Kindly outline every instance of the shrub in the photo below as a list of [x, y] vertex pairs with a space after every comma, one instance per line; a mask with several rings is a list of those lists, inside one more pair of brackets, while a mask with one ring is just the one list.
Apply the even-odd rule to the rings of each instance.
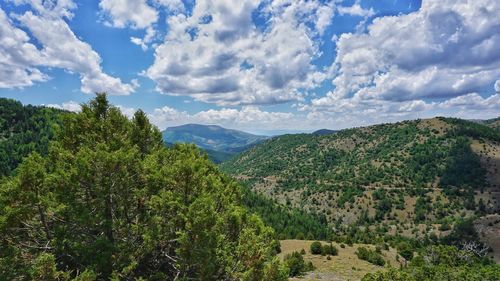
[[368, 249], [364, 247], [359, 247], [356, 253], [359, 259], [368, 261], [369, 262], [376, 265], [383, 266], [385, 265], [385, 261], [380, 254], [373, 250]]
[[318, 255], [322, 253], [322, 246], [320, 242], [318, 241], [313, 242], [310, 246], [310, 248], [311, 254], [316, 255]]
[[305, 263], [303, 258], [301, 254], [297, 252], [292, 253], [285, 256], [284, 261], [285, 265], [288, 267], [289, 271], [289, 276], [292, 277], [301, 275], [305, 270]]
[[311, 262], [305, 263], [303, 256], [298, 252], [295, 251], [290, 254], [287, 254], [284, 259], [284, 263], [289, 270], [289, 276], [292, 277], [299, 276], [303, 274], [305, 272], [313, 270], [314, 268], [313, 264]]
[[335, 256], [338, 255], [338, 249], [330, 243], [329, 245], [323, 245], [321, 251], [323, 255], [331, 255]]
[[398, 254], [400, 255], [408, 261], [412, 259], [413, 257], [413, 249], [409, 243], [407, 242], [401, 242], [398, 246]]

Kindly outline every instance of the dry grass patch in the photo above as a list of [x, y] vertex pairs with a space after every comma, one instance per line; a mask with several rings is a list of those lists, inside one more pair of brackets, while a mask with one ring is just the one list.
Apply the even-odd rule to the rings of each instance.
[[[384, 269], [384, 267], [374, 265], [366, 261], [358, 259], [355, 253], [358, 247], [362, 246], [368, 248], [374, 249], [376, 246], [363, 244], [353, 244], [352, 248], [345, 244], [345, 248], [341, 248], [339, 243], [332, 243], [338, 250], [338, 256], [331, 256], [331, 260], [327, 260], [327, 256], [317, 255], [310, 254], [310, 244], [315, 241], [307, 240], [280, 240], [281, 248], [281, 252], [280, 256], [282, 259], [285, 255], [295, 251], [299, 252], [303, 249], [306, 251], [303, 259], [307, 262], [311, 261], [316, 269], [301, 278], [295, 278], [290, 280], [327, 280], [331, 281], [344, 280], [360, 280], [367, 273], [373, 272]], [[397, 254], [395, 249], [390, 248], [389, 251], [381, 250], [386, 263], [399, 268], [399, 262], [395, 260]], [[321, 242], [325, 245], [329, 243]]]

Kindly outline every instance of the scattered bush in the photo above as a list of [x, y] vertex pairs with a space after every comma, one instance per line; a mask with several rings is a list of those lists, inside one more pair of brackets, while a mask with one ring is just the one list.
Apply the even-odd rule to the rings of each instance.
[[377, 253], [376, 251], [368, 249], [364, 247], [359, 247], [356, 252], [356, 256], [357, 255], [359, 259], [368, 261], [369, 262], [376, 265], [383, 266], [385, 265], [385, 261], [381, 255], [382, 254]]
[[338, 255], [338, 249], [331, 243], [327, 245], [322, 245], [321, 242], [317, 241], [315, 241], [310, 245], [311, 254], [316, 255], [320, 255], [320, 254], [324, 256], [327, 255], [331, 255], [335, 256]]

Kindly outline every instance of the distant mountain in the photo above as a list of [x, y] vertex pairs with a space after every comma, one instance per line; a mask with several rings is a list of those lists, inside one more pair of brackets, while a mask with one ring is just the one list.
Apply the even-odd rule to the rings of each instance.
[[494, 118], [485, 120], [471, 120], [471, 121], [488, 126], [489, 127], [498, 130], [500, 129], [500, 117], [496, 117], [498, 118]]
[[268, 136], [255, 135], [237, 130], [227, 129], [217, 125], [186, 124], [184, 125], [168, 128], [162, 132], [163, 138], [166, 143], [176, 143], [180, 142], [185, 143], [192, 143], [196, 145], [207, 152], [211, 159], [218, 163], [225, 161], [234, 155], [241, 152], [258, 143], [269, 138]]
[[337, 132], [336, 130], [324, 129], [320, 129], [318, 130], [313, 132], [312, 134], [317, 135], [324, 135], [331, 134]]

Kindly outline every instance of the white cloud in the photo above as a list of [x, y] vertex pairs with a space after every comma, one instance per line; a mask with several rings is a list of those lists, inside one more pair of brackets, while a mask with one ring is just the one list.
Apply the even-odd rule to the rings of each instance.
[[66, 22], [63, 17], [69, 18], [73, 15], [69, 9], [75, 7], [72, 1], [67, 0], [55, 2], [36, 0], [29, 1], [25, 0], [16, 0], [15, 4], [31, 4], [34, 11], [27, 11], [23, 14], [15, 14], [11, 16], [15, 18], [25, 27], [42, 47], [38, 48], [30, 42], [32, 38], [24, 31], [14, 26], [3, 10], [0, 7], [0, 38], [2, 54], [0, 54], [0, 73], [4, 74], [0, 78], [0, 86], [5, 88], [29, 86], [36, 82], [41, 82], [49, 79], [48, 75], [42, 73], [37, 67], [52, 67], [64, 69], [70, 72], [79, 74], [82, 82], [81, 90], [86, 93], [90, 93], [104, 91], [110, 94], [128, 94], [134, 91], [137, 85], [124, 83], [118, 78], [107, 75], [101, 68], [101, 58], [89, 45], [77, 38]]
[[346, 97], [350, 95], [356, 95], [364, 99], [409, 100], [424, 98], [428, 99], [458, 96], [479, 90], [492, 83], [500, 76], [500, 53], [497, 48], [500, 43], [500, 16], [500, 2], [493, 0], [465, 1], [446, 0], [448, 1], [424, 1], [420, 10], [411, 14], [378, 18], [368, 27], [368, 33], [352, 34], [343, 34], [337, 42], [337, 56], [335, 62], [337, 74], [333, 82], [336, 86], [335, 95]]
[[146, 29], [146, 33], [144, 37], [145, 38], [132, 37], [130, 38], [132, 43], [133, 43], [139, 46], [145, 51], [148, 49], [148, 45], [152, 42], [156, 34], [155, 28], [149, 27]]
[[377, 18], [368, 27], [367, 32], [342, 34], [336, 42], [337, 48], [337, 56], [331, 68], [334, 78], [332, 83], [336, 88], [322, 97], [313, 98], [309, 104], [301, 104], [297, 109], [323, 120], [341, 120], [346, 124], [358, 125], [407, 119], [431, 117], [438, 115], [452, 116], [468, 118], [490, 118], [498, 114], [499, 106], [498, 93], [484, 97], [474, 92], [483, 91], [494, 84], [497, 92], [500, 87], [500, 53], [496, 50], [500, 42], [500, 18], [496, 15], [500, 14], [500, 2], [491, 0], [467, 1], [463, 0], [455, 1], [424, 1], [420, 10], [406, 15], [390, 16]]
[[[324, 77], [313, 67], [312, 60], [319, 55], [317, 35], [328, 25], [332, 7], [322, 4], [318, 1], [282, 1], [264, 2], [248, 0], [238, 1], [207, 0], [196, 2], [191, 15], [181, 13], [168, 18], [169, 30], [164, 43], [155, 49], [155, 62], [144, 74], [156, 82], [158, 91], [168, 95], [189, 96], [199, 101], [214, 103], [219, 105], [266, 104], [302, 99], [301, 90], [314, 88]], [[254, 11], [267, 18], [267, 25], [263, 30], [256, 27], [252, 18]]]
[[320, 34], [323, 34], [326, 28], [331, 24], [333, 16], [334, 16], [335, 8], [333, 2], [328, 5], [319, 7], [317, 12], [316, 15], [317, 15], [316, 28]]
[[264, 111], [257, 107], [253, 106], [245, 106], [240, 109], [224, 108], [217, 110], [213, 109], [192, 114], [166, 106], [161, 108], [156, 109], [148, 115], [152, 123], [159, 127], [162, 130], [168, 127], [190, 123], [207, 124], [213, 124], [220, 125], [227, 128], [233, 128], [245, 130], [262, 130], [278, 128], [283, 126], [287, 122], [292, 122], [292, 119], [298, 122], [299, 118], [292, 113], [284, 112], [272, 112]]
[[9, 88], [30, 86], [37, 82], [42, 82], [48, 80], [48, 76], [44, 74], [34, 66], [34, 62], [40, 60], [40, 54], [35, 46], [29, 42], [30, 40], [28, 34], [20, 29], [14, 27], [4, 11], [0, 7], [0, 88]]
[[169, 11], [169, 12], [174, 13], [184, 12], [185, 11], [185, 7], [183, 1], [181, 0], [154, 0], [154, 2], [155, 4], [163, 7]]
[[119, 105], [117, 106], [120, 110], [127, 118], [132, 119], [136, 111], [136, 109], [134, 108], [127, 107]]
[[368, 9], [365, 9], [360, 5], [359, 0], [357, 0], [353, 5], [349, 7], [341, 6], [338, 7], [338, 11], [340, 15], [347, 15], [365, 17], [370, 17], [376, 14], [373, 8]]
[[60, 109], [61, 109], [73, 112], [80, 112], [81, 110], [81, 105], [78, 103], [74, 101], [70, 101], [60, 104], [48, 104], [44, 106]]
[[500, 80], [497, 80], [495, 83], [494, 88], [497, 93], [500, 93]]
[[445, 108], [454, 108], [452, 107], [458, 108], [462, 110], [497, 110], [497, 112], [500, 112], [500, 94], [495, 94], [490, 96], [486, 98], [481, 97], [478, 93], [471, 93], [469, 94], [452, 98], [440, 104], [440, 107]]
[[109, 16], [109, 20], [108, 24], [114, 27], [123, 28], [129, 25], [133, 28], [142, 29], [150, 26], [158, 20], [158, 12], [152, 7], [148, 5], [146, 0], [100, 0], [99, 6], [105, 14]]
[[39, 14], [45, 17], [56, 18], [64, 18], [71, 19], [73, 16], [72, 10], [78, 7], [72, 0], [61, 0], [53, 1], [55, 0], [50, 1], [42, 0], [10, 0], [16, 5], [20, 5], [25, 4], [29, 5]]
[[158, 32], [157, 31], [154, 26], [157, 22], [159, 18], [159, 10], [156, 8], [163, 8], [167, 13], [174, 14], [186, 11], [182, 0], [152, 0], [150, 5], [147, 0], [100, 0], [99, 6], [101, 11], [101, 15], [104, 19], [104, 24], [112, 27], [121, 28], [130, 27], [133, 29], [143, 29], [146, 31], [143, 38], [135, 37], [130, 38], [131, 42], [139, 46], [145, 51], [149, 48], [149, 44], [153, 42]]

